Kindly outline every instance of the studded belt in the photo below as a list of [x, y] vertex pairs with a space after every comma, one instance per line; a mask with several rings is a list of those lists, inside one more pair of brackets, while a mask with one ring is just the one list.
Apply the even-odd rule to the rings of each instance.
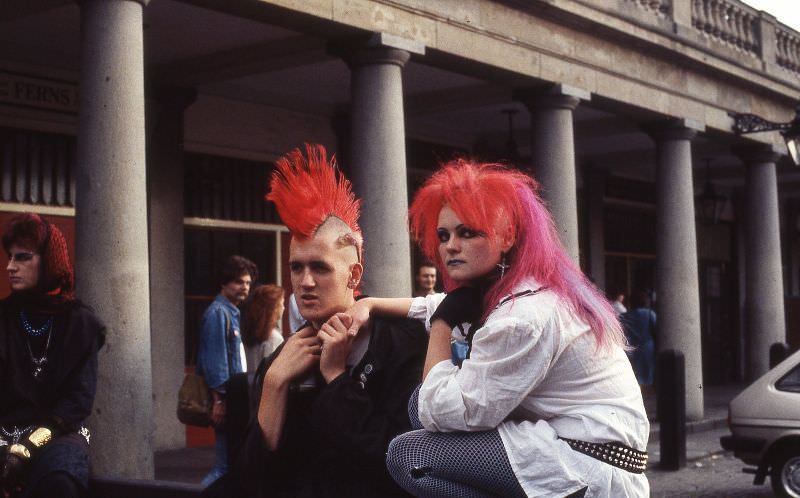
[[629, 447], [620, 443], [614, 442], [602, 443], [594, 443], [566, 438], [559, 438], [564, 441], [574, 450], [616, 467], [632, 473], [642, 474], [646, 469], [648, 458], [647, 452], [643, 452]]

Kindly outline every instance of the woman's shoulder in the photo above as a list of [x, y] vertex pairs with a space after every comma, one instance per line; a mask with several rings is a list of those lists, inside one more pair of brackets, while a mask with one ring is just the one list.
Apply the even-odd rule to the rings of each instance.
[[95, 335], [100, 346], [105, 342], [106, 326], [98, 316], [93, 308], [87, 304], [77, 299], [65, 304], [65, 309], [71, 324], [69, 327], [87, 336]]
[[549, 321], [560, 305], [560, 299], [557, 294], [531, 277], [522, 281], [512, 289], [510, 293], [502, 297], [490, 315], [488, 319], [505, 319], [525, 321], [534, 324]]

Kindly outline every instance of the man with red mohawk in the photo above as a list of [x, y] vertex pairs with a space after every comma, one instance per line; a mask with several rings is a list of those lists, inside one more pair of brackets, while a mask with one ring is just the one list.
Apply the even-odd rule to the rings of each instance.
[[289, 261], [293, 289], [301, 314], [308, 323], [259, 367], [255, 385], [257, 408], [240, 455], [238, 480], [244, 496], [385, 497], [406, 495], [390, 478], [384, 463], [388, 443], [394, 436], [410, 429], [406, 406], [411, 393], [420, 380], [428, 336], [418, 322], [406, 319], [374, 319], [354, 338], [347, 333], [349, 321], [336, 315], [352, 307], [362, 274], [362, 237], [358, 224], [360, 201], [353, 195], [349, 181], [337, 170], [333, 157], [328, 161], [323, 146], [306, 144], [306, 156], [296, 149], [277, 162], [267, 199], [274, 202], [280, 216], [292, 234]]

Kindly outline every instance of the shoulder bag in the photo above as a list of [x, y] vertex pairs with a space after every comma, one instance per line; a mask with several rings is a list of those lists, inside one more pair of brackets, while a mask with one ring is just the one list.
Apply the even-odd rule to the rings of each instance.
[[[207, 427], [211, 425], [211, 420], [212, 398], [210, 391], [203, 377], [196, 373], [192, 372], [186, 374], [178, 393], [177, 416], [180, 422], [187, 425], [203, 427]], [[225, 314], [226, 337], [230, 329], [230, 320], [227, 313]]]

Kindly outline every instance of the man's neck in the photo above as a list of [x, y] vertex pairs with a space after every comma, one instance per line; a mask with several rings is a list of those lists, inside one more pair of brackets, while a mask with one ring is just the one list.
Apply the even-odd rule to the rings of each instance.
[[222, 293], [219, 294], [228, 302], [232, 305], [232, 306], [237, 307], [239, 303], [238, 301], [234, 301], [229, 298], [229, 297]]
[[355, 299], [352, 299], [346, 304], [334, 311], [334, 313], [322, 320], [318, 322], [314, 321], [309, 321], [315, 330], [319, 330], [322, 326], [326, 322], [337, 313], [344, 312], [352, 308], [355, 303]]

